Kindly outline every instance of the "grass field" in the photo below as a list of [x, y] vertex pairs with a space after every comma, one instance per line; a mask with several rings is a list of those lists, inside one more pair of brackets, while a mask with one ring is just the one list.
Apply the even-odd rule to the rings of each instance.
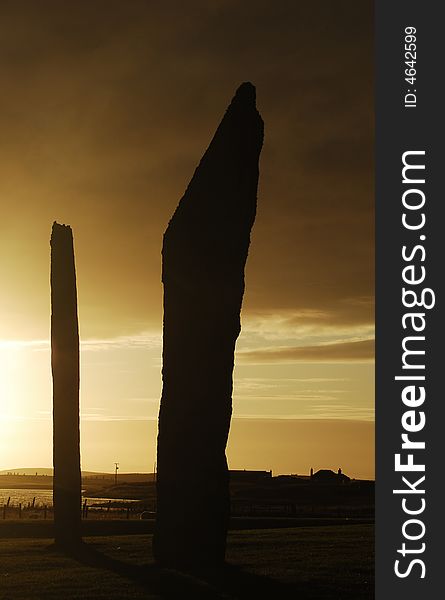
[[374, 534], [372, 525], [346, 525], [348, 526], [304, 527], [281, 529], [268, 529], [230, 532], [228, 543], [228, 566], [223, 572], [186, 574], [169, 570], [161, 570], [154, 566], [151, 553], [151, 535], [130, 535], [89, 537], [80, 557], [67, 557], [55, 551], [49, 539], [0, 539], [0, 600], [7, 600], [93, 600], [183, 598], [222, 598], [233, 599], [256, 598], [312, 600], [369, 600], [373, 597], [374, 561], [373, 556]]

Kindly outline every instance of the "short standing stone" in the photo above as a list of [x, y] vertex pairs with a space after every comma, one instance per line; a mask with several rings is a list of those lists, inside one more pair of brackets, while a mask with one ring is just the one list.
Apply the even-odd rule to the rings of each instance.
[[72, 231], [70, 227], [54, 223], [51, 238], [51, 353], [53, 384], [53, 451], [54, 473], [53, 483], [55, 542], [63, 546], [71, 546], [81, 541], [81, 488], [79, 414], [79, 342], [76, 279]]

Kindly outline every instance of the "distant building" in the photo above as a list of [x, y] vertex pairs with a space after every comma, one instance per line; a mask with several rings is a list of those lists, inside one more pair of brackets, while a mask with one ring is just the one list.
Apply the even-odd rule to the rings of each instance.
[[337, 473], [331, 470], [327, 469], [322, 469], [314, 473], [311, 468], [311, 478], [312, 482], [322, 484], [330, 484], [334, 485], [343, 484], [349, 482], [350, 478], [342, 473], [342, 470], [339, 468]]
[[272, 470], [268, 471], [239, 470], [229, 470], [229, 475], [230, 481], [242, 483], [243, 482], [255, 483], [260, 482], [266, 480], [272, 479]]

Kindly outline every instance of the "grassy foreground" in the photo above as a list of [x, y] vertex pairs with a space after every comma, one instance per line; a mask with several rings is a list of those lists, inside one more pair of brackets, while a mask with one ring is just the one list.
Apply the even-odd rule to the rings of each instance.
[[74, 557], [67, 557], [55, 551], [49, 539], [0, 539], [0, 600], [7, 600], [137, 599], [184, 598], [269, 598], [273, 600], [283, 598], [297, 598], [301, 600], [369, 600], [373, 598], [374, 560], [373, 556], [374, 534], [372, 525], [350, 525], [319, 527], [234, 531], [229, 534], [228, 555], [228, 566], [223, 572], [186, 574], [168, 570], [160, 570], [154, 566], [151, 553], [151, 535], [125, 535], [88, 538], [81, 555]]

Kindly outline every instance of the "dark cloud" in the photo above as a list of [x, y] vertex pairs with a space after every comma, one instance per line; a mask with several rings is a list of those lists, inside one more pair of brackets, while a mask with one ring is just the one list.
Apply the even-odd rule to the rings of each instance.
[[0, 227], [0, 275], [3, 289], [0, 313], [8, 315], [8, 336], [43, 336], [48, 332], [48, 237], [53, 219], [73, 225], [77, 259], [82, 330], [85, 337], [115, 335], [161, 326], [160, 246], [164, 229], [238, 84], [248, 78], [257, 86], [258, 105], [265, 122], [265, 143], [261, 164], [258, 212], [247, 270], [246, 313], [317, 309], [331, 315], [333, 321], [372, 322], [373, 272], [373, 189], [372, 184], [373, 102], [372, 2], [318, 0], [311, 3], [225, 0], [158, 3], [144, 0], [67, 3], [44, 0], [0, 3], [0, 75], [3, 81], [0, 102], [0, 197], [2, 216]]

